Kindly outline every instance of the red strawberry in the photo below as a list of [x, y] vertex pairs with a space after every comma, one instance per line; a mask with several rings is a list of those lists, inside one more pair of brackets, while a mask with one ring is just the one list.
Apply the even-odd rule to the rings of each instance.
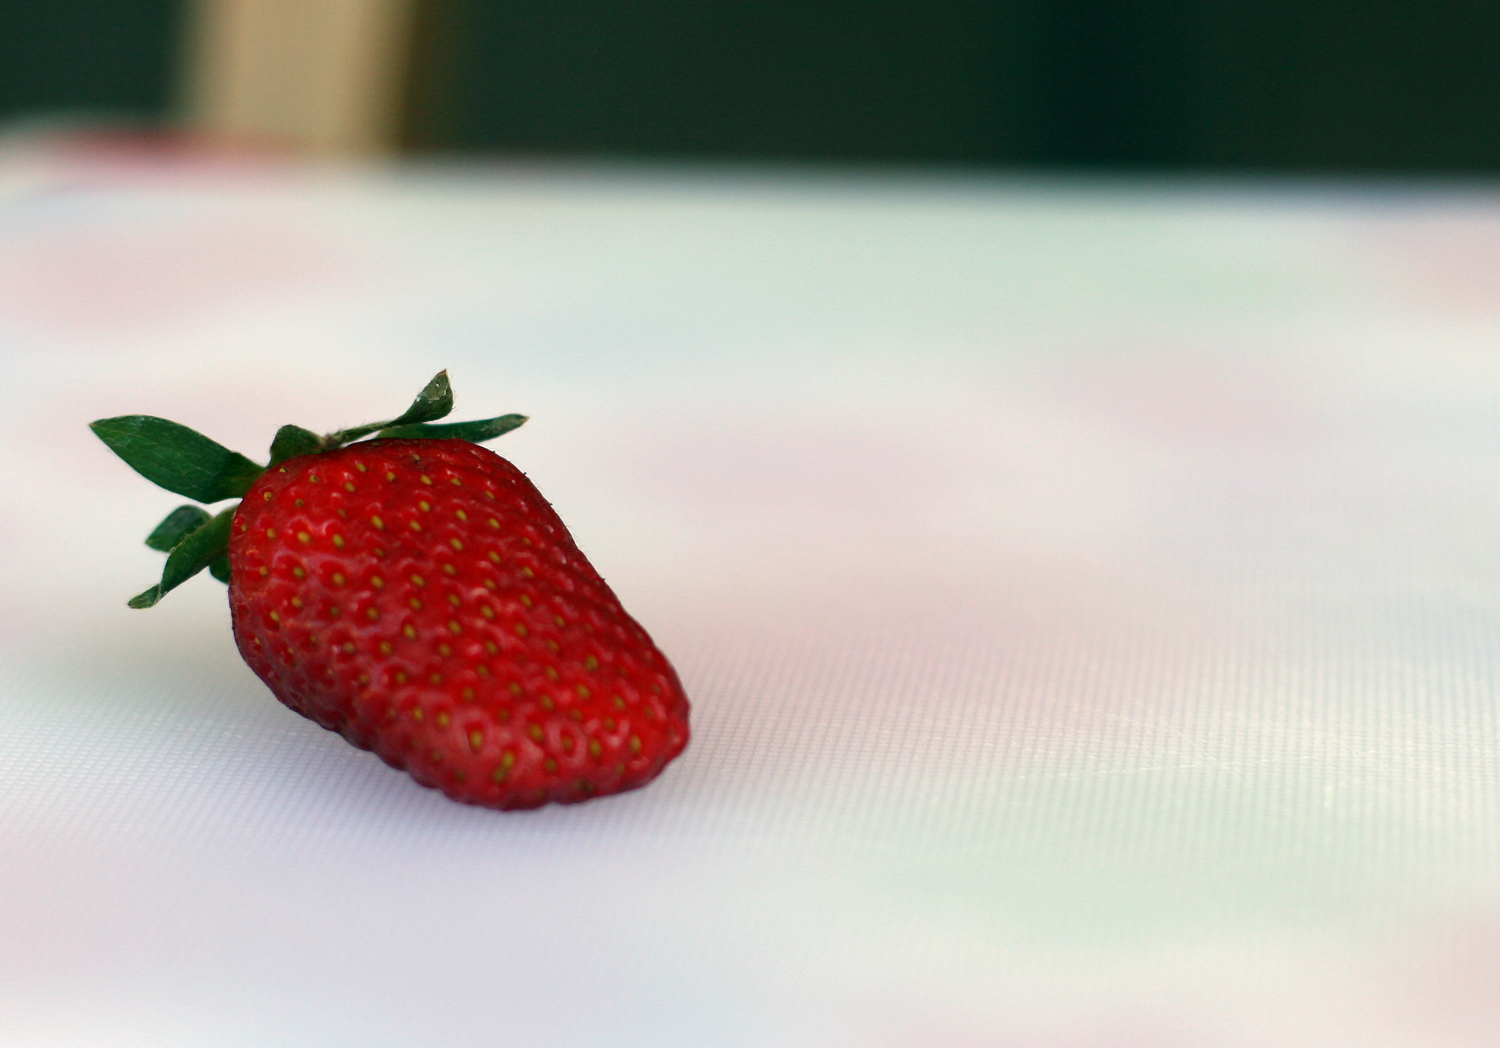
[[[578, 550], [559, 517], [518, 468], [457, 434], [481, 440], [525, 421], [519, 415], [455, 426], [424, 426], [452, 403], [442, 374], [404, 417], [322, 438], [286, 426], [273, 446], [273, 466], [266, 470], [176, 425], [138, 415], [94, 423], [95, 430], [132, 465], [156, 482], [199, 498], [221, 490], [162, 476], [164, 468], [141, 449], [170, 443], [176, 459], [203, 458], [201, 441], [222, 461], [202, 467], [245, 493], [239, 509], [215, 516], [183, 506], [147, 542], [172, 551], [162, 583], [131, 603], [148, 607], [192, 572], [211, 565], [227, 580], [235, 639], [246, 662], [284, 704], [457, 800], [503, 809], [580, 801], [645, 785], [682, 751], [688, 740], [688, 701], [669, 663]], [[377, 430], [399, 437], [339, 446]]]

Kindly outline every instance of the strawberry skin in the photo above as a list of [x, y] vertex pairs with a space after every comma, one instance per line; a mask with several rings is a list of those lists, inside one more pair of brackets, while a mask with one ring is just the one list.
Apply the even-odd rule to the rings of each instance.
[[232, 519], [228, 549], [232, 625], [242, 658], [284, 704], [458, 801], [504, 809], [581, 801], [646, 785], [686, 747], [689, 703], [670, 664], [576, 547], [564, 524], [528, 479], [511, 463], [474, 443], [457, 439], [386, 439], [285, 459], [255, 480]]

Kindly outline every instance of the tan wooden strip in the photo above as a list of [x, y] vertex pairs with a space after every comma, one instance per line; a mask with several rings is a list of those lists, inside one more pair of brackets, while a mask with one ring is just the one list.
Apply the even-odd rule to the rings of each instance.
[[190, 18], [184, 105], [188, 126], [217, 139], [281, 144], [308, 153], [331, 155], [383, 154], [397, 145], [414, 0], [193, 0]]

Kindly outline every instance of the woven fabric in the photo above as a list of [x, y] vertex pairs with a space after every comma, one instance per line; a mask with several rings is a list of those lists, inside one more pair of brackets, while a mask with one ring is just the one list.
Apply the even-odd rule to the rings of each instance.
[[[1430, 191], [653, 172], [450, 170], [345, 177], [123, 169], [11, 161], [0, 200], [0, 372], [7, 395], [0, 489], [0, 1041], [13, 1046], [399, 1046], [453, 1044], [769, 1048], [1484, 1046], [1500, 1026], [1500, 363], [1500, 198]], [[172, 417], [256, 457], [285, 422], [325, 431], [395, 412], [446, 366], [464, 419], [520, 410], [533, 420], [496, 443], [550, 498], [594, 563], [677, 665], [694, 705], [694, 742], [647, 790], [565, 809], [505, 815], [451, 804], [282, 708], [236, 658], [222, 585], [197, 578], [149, 612], [125, 608], [162, 564], [140, 541], [178, 500], [131, 473], [87, 432], [90, 419], [135, 412]]]

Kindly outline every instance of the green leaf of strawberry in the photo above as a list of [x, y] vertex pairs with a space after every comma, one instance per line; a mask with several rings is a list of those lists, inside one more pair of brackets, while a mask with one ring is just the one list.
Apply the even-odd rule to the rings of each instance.
[[204, 504], [242, 497], [264, 470], [260, 465], [183, 425], [153, 416], [130, 415], [95, 421], [89, 427], [133, 469], [161, 487]]
[[189, 533], [199, 528], [210, 519], [210, 514], [200, 507], [192, 505], [185, 505], [176, 509], [155, 528], [145, 541], [146, 545], [153, 550], [168, 553]]
[[321, 437], [311, 431], [295, 425], [286, 425], [279, 429], [271, 445], [271, 467], [299, 455], [330, 451], [378, 432], [382, 436], [432, 437], [441, 435], [474, 441], [487, 440], [515, 428], [527, 420], [525, 416], [514, 415], [429, 429], [426, 424], [450, 414], [453, 406], [453, 395], [446, 371], [442, 371], [433, 378], [403, 414], [394, 419], [349, 428]]
[[447, 416], [453, 408], [453, 396], [447, 372], [445, 370], [438, 373], [421, 392], [405, 413], [391, 420], [363, 425], [332, 434], [323, 441], [324, 449], [329, 450], [360, 439], [373, 433], [393, 427], [430, 422]]
[[270, 466], [276, 466], [286, 459], [323, 450], [323, 441], [317, 434], [296, 425], [285, 425], [277, 431], [270, 448]]
[[529, 420], [528, 416], [517, 414], [507, 414], [496, 418], [459, 423], [402, 425], [379, 430], [379, 438], [401, 438], [460, 439], [475, 443], [480, 443], [497, 437], [517, 428]]
[[153, 606], [168, 592], [225, 556], [227, 552], [231, 526], [236, 509], [232, 508], [223, 511], [184, 537], [173, 547], [165, 565], [161, 582], [128, 601], [131, 608], [145, 608]]

